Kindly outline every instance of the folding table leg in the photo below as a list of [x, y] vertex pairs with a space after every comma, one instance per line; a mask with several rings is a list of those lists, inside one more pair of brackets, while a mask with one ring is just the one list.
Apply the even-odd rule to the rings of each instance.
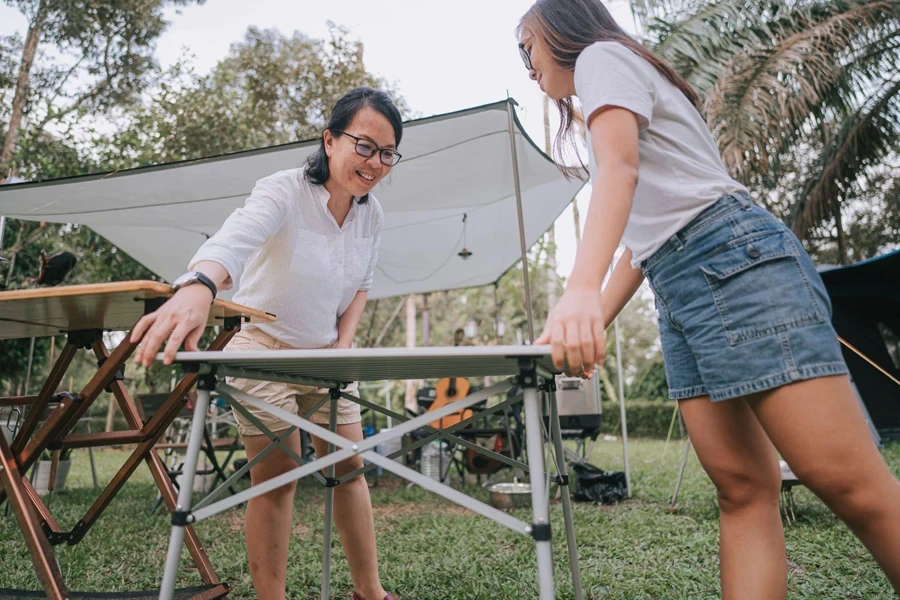
[[671, 506], [673, 509], [676, 505], [682, 480], [686, 466], [691, 446], [691, 441], [689, 436], [685, 444], [684, 451], [677, 478], [671, 502]]
[[185, 534], [185, 527], [189, 522], [190, 506], [194, 479], [204, 431], [206, 414], [210, 399], [210, 391], [215, 388], [215, 376], [204, 375], [199, 378], [197, 400], [194, 409], [192, 423], [188, 445], [186, 452], [182, 483], [178, 497], [178, 503], [172, 517], [173, 527], [169, 544], [163, 580], [160, 592], [160, 600], [173, 600], [181, 552]]
[[0, 434], [0, 489], [5, 489], [11, 506], [30, 553], [40, 581], [48, 598], [59, 600], [67, 598], [68, 594], [53, 550], [41, 528], [30, 501], [26, 496], [25, 485], [10, 448], [4, 436]]
[[[185, 533], [185, 544], [194, 562], [203, 581], [208, 584], [218, 584], [220, 581], [213, 567], [195, 530], [192, 526], [187, 526]], [[146, 463], [161, 493], [160, 501], [165, 503], [171, 512], [175, 510], [177, 503], [176, 491], [163, 462], [155, 452], [150, 452], [146, 458]]]
[[[321, 595], [321, 600], [329, 600], [330, 590], [330, 580], [331, 554], [333, 534], [333, 517], [334, 485], [338, 482], [335, 478], [335, 466], [332, 464], [327, 467], [326, 474], [326, 491], [323, 560]], [[337, 422], [337, 407], [340, 396], [340, 389], [330, 391], [331, 396], [329, 418], [329, 430], [335, 433]], [[328, 449], [329, 454], [335, 451], [335, 446], [329, 442]]]
[[570, 566], [576, 600], [584, 600], [584, 594], [579, 565], [572, 510], [568, 482], [568, 474], [561, 432], [554, 384], [551, 388], [549, 402], [550, 424], [552, 441], [555, 449], [556, 463], [556, 469], [559, 480]]
[[533, 516], [532, 535], [535, 539], [536, 545], [539, 591], [539, 600], [554, 600], [554, 585], [551, 536], [549, 513], [549, 499], [545, 485], [545, 471], [543, 461], [543, 436], [537, 378], [532, 361], [523, 361], [527, 364], [521, 367], [520, 382], [523, 390], [525, 417], [525, 428], [529, 470]]

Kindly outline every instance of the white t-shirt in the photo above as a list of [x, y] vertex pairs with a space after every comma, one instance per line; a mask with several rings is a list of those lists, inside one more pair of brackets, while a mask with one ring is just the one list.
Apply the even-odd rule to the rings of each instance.
[[207, 260], [222, 264], [234, 282], [239, 282], [234, 302], [275, 314], [277, 321], [257, 325], [261, 330], [296, 348], [320, 348], [336, 343], [338, 336], [338, 321], [358, 291], [371, 289], [384, 217], [379, 202], [370, 193], [367, 204], [360, 204], [354, 199], [349, 213], [340, 228], [326, 205], [330, 195], [324, 186], [312, 184], [307, 179], [304, 167], [279, 172], [258, 181], [244, 206], [235, 210], [217, 233], [204, 243], [189, 263], [189, 270], [199, 262]]
[[[574, 76], [576, 92], [586, 118], [599, 108], [610, 106], [625, 108], [637, 116], [639, 127], [639, 178], [630, 215], [621, 242], [633, 252], [632, 266], [637, 268], [670, 238], [706, 208], [728, 194], [748, 194], [745, 187], [730, 177], [723, 163], [717, 146], [703, 118], [681, 91], [660, 74], [650, 63], [618, 42], [596, 42], [583, 50], [576, 61]], [[596, 176], [596, 160], [588, 131], [589, 170], [593, 184]]]

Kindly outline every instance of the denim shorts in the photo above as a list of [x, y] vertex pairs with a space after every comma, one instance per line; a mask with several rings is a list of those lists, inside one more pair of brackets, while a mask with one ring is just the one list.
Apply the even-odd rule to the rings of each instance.
[[744, 396], [801, 380], [848, 373], [831, 320], [831, 303], [816, 268], [793, 233], [770, 213], [755, 205], [745, 196], [729, 195], [707, 208], [640, 265], [655, 295], [670, 398], [679, 399], [708, 395], [713, 402]]

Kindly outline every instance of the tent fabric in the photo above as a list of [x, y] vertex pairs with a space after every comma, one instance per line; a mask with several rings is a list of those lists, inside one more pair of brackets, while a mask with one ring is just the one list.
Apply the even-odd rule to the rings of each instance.
[[[843, 267], [821, 267], [819, 271], [833, 304], [833, 323], [838, 334], [873, 362], [895, 378], [900, 379], [900, 367], [895, 361], [900, 360], [900, 294], [900, 250], [885, 255]], [[842, 346], [843, 353], [860, 396], [865, 404], [874, 425], [883, 438], [900, 439], [900, 387], [868, 362], [850, 349]], [[892, 359], [887, 345], [894, 346], [895, 355]], [[889, 340], [884, 337], [892, 332], [894, 338]]]
[[[384, 209], [385, 221], [374, 285], [370, 299], [483, 285], [495, 282], [521, 258], [510, 139], [508, 108], [510, 100], [406, 123], [400, 150], [404, 158], [373, 191]], [[9, 185], [0, 187], [0, 215], [23, 220], [75, 223], [88, 226], [170, 283], [183, 272], [198, 247], [217, 230], [234, 209], [242, 205], [257, 180], [277, 171], [301, 166], [318, 145], [318, 139], [190, 161], [115, 172]], [[515, 117], [514, 126], [527, 247], [534, 244], [581, 189], [583, 182], [566, 180], [549, 157], [538, 149]], [[457, 255], [465, 246], [473, 254], [466, 260]]]

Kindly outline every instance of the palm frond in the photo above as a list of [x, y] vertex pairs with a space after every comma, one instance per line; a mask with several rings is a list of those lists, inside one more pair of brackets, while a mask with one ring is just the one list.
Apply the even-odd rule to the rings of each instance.
[[[716, 132], [724, 161], [739, 178], [750, 170], [765, 174], [769, 167], [769, 157], [776, 147], [782, 147], [812, 116], [821, 112], [828, 101], [840, 103], [842, 96], [853, 92], [851, 84], [863, 71], [843, 69], [841, 63], [852, 62], [856, 53], [854, 49], [874, 31], [900, 17], [900, 4], [888, 0], [866, 1], [831, 1], [827, 5], [805, 6], [794, 12], [789, 26], [783, 22], [772, 28], [775, 45], [759, 49], [751, 48], [737, 54], [730, 60], [726, 71], [715, 83], [706, 98], [705, 110], [710, 127]], [[873, 57], [880, 61], [885, 54], [875, 53]]]
[[813, 227], [830, 216], [832, 211], [836, 210], [848, 188], [869, 168], [876, 165], [891, 153], [900, 150], [900, 77], [884, 82], [883, 86], [865, 103], [856, 111], [847, 116], [832, 139], [826, 145], [825, 151], [817, 162], [812, 176], [805, 183], [794, 207], [793, 230], [801, 239]]
[[654, 18], [647, 26], [649, 37], [648, 44], [654, 51], [665, 59], [703, 96], [718, 79], [734, 55], [749, 48], [761, 48], [770, 45], [776, 33], [774, 28], [787, 12], [783, 2], [774, 1], [749, 3], [741, 0], [722, 0], [718, 2], [706, 3], [688, 15], [671, 14]]

